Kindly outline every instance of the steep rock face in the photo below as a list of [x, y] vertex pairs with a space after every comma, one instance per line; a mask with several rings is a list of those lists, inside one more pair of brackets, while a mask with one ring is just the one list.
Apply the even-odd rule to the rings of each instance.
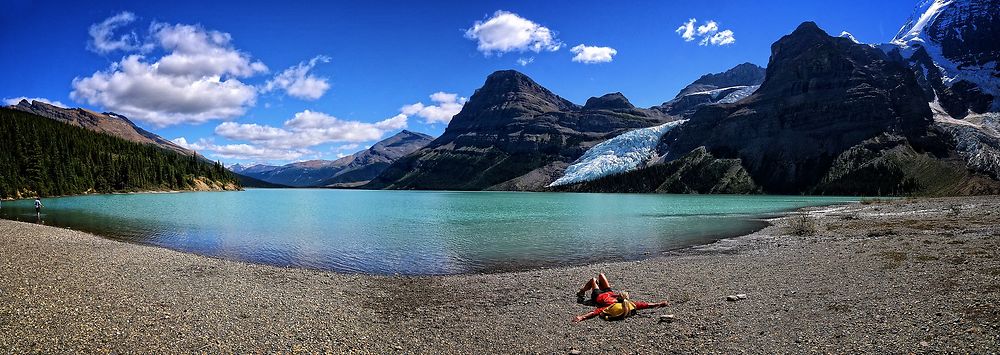
[[986, 175], [975, 173], [951, 147], [948, 136], [934, 126], [925, 137], [907, 138], [887, 133], [865, 141], [840, 154], [834, 161], [826, 176], [807, 193], [841, 195], [849, 194], [874, 195], [902, 195], [916, 193], [922, 195], [937, 196], [997, 194], [1000, 190], [1000, 182]]
[[190, 150], [182, 147], [151, 132], [145, 130], [137, 126], [126, 117], [113, 113], [98, 113], [80, 108], [68, 109], [36, 101], [21, 100], [17, 105], [8, 106], [12, 109], [35, 114], [68, 124], [94, 131], [111, 135], [135, 142], [150, 144], [187, 155], [195, 154]]
[[758, 88], [765, 78], [765, 69], [750, 63], [743, 63], [722, 73], [704, 75], [680, 91], [675, 98], [651, 109], [659, 111], [669, 115], [680, 116], [687, 116], [693, 113], [699, 108], [706, 105], [717, 103], [732, 103], [746, 97]]
[[588, 100], [589, 105], [580, 107], [554, 94], [519, 72], [507, 70], [493, 73], [452, 120], [442, 136], [436, 139], [426, 147], [394, 163], [366, 187], [400, 189], [447, 189], [460, 190], [507, 189], [530, 190], [543, 188], [561, 175], [561, 170], [595, 144], [629, 130], [664, 123], [668, 118], [656, 112], [634, 108], [618, 93]]
[[962, 118], [970, 112], [981, 113], [988, 111], [1000, 111], [1000, 43], [1000, 0], [925, 0], [918, 5], [909, 19], [902, 27], [889, 46], [885, 46], [886, 50], [898, 49], [902, 57], [909, 60], [918, 76], [924, 79], [923, 85], [931, 94], [929, 101], [938, 100], [943, 108], [954, 118]]
[[870, 138], [889, 132], [906, 137], [922, 135], [931, 123], [931, 113], [924, 100], [924, 94], [910, 70], [900, 63], [891, 60], [881, 51], [845, 38], [832, 37], [809, 21], [774, 43], [765, 81], [753, 95], [737, 103], [705, 106], [692, 115], [688, 123], [666, 134], [662, 141], [670, 161], [704, 145], [711, 154], [722, 159], [739, 159], [758, 185], [768, 192], [781, 193], [796, 193], [806, 191], [824, 176], [834, 159], [844, 151]]

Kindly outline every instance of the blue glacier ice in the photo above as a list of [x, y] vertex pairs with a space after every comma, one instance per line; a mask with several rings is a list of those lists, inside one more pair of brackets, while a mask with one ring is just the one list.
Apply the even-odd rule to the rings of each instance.
[[730, 93], [716, 103], [734, 103], [747, 97], [754, 93], [761, 85], [754, 85], [752, 86], [746, 86], [736, 91]]
[[593, 180], [601, 177], [633, 170], [645, 163], [655, 156], [655, 149], [661, 137], [670, 130], [682, 124], [688, 120], [679, 120], [657, 126], [639, 129], [627, 132], [601, 143], [591, 148], [565, 170], [564, 175], [549, 185], [551, 187]]

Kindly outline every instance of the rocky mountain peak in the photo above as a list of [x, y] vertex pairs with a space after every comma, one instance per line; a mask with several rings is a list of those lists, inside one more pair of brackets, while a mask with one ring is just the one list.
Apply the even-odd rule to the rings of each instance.
[[765, 69], [752, 63], [747, 62], [738, 65], [721, 73], [707, 74], [702, 76], [687, 86], [678, 93], [675, 98], [679, 98], [685, 96], [695, 93], [704, 92], [727, 87], [760, 85], [764, 78], [765, 74]]
[[444, 135], [448, 135], [452, 132], [468, 130], [473, 127], [491, 127], [502, 126], [519, 117], [528, 117], [544, 113], [576, 109], [578, 106], [556, 95], [524, 74], [513, 70], [502, 70], [490, 74], [481, 88], [477, 89], [459, 113], [455, 115], [446, 130]]
[[592, 97], [587, 100], [583, 108], [585, 110], [629, 110], [635, 108], [622, 93], [618, 92], [611, 93], [598, 97]]

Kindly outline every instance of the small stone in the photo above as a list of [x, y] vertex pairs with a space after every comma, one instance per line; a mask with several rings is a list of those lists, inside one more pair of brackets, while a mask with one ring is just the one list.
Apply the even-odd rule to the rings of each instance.
[[745, 294], [737, 294], [736, 297], [741, 300], [746, 299], [747, 299], [747, 295]]
[[572, 349], [567, 352], [571, 355], [579, 355], [583, 353], [580, 350], [576, 349]]
[[672, 322], [675, 320], [675, 316], [672, 314], [666, 314], [664, 315], [660, 315], [659, 320], [661, 322], [671, 323]]
[[726, 300], [729, 301], [734, 302], [739, 300], [739, 298], [735, 295], [728, 295], [730, 296], [726, 296]]
[[919, 346], [926, 347], [930, 346], [929, 342], [925, 341], [921, 341], [919, 344], [921, 345]]
[[403, 350], [403, 347], [399, 345], [395, 345], [394, 348], [395, 350], [399, 351]]

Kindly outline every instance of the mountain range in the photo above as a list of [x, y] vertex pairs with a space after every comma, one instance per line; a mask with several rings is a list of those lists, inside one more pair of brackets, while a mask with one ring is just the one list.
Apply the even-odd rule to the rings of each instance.
[[313, 160], [293, 163], [281, 166], [275, 166], [259, 164], [248, 166], [236, 165], [228, 167], [236, 173], [275, 184], [296, 187], [357, 187], [366, 183], [377, 176], [394, 161], [428, 144], [434, 138], [425, 134], [404, 130], [354, 154], [335, 160]]
[[923, 1], [890, 44], [860, 44], [851, 36], [833, 37], [809, 21], [773, 44], [767, 69], [746, 62], [724, 73], [704, 75], [664, 104], [646, 109], [635, 108], [618, 93], [590, 99], [583, 107], [567, 102], [518, 72], [502, 71], [492, 74], [449, 125], [444, 134], [429, 145], [395, 162], [366, 188], [476, 190], [480, 189], [633, 192], [828, 194], [898, 195], [903, 194], [987, 194], [1000, 192], [1000, 118], [997, 102], [999, 1]]
[[[881, 44], [862, 44], [847, 32], [834, 37], [810, 21], [774, 42], [766, 68], [747, 62], [720, 73], [703, 75], [662, 104], [647, 108], [636, 107], [620, 92], [591, 98], [581, 105], [562, 98], [519, 71], [504, 70], [491, 73], [437, 138], [405, 130], [364, 150], [336, 160], [313, 160], [282, 165], [229, 166], [249, 186], [335, 187], [341, 188], [616, 192], [825, 194], [904, 195], [1000, 194], [1000, 37], [1000, 36], [1000, 0], [923, 0], [893, 39]], [[196, 154], [137, 126], [121, 115], [58, 107], [39, 102], [22, 101], [8, 108], [48, 117], [61, 122], [186, 154]]]
[[459, 113], [454, 116], [443, 134], [426, 146], [392, 164], [365, 188], [473, 190], [537, 190], [543, 188], [561, 175], [566, 167], [591, 147], [605, 140], [634, 129], [670, 122], [671, 117], [655, 110], [636, 108], [619, 92], [588, 99], [585, 105], [579, 106], [554, 94], [520, 72], [505, 69], [491, 74], [480, 89], [475, 92]]

